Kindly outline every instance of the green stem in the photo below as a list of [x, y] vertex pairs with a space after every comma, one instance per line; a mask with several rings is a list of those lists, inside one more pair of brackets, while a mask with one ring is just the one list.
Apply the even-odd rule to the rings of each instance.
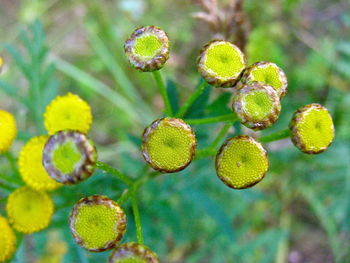
[[289, 129], [286, 129], [281, 131], [265, 136], [259, 138], [259, 140], [260, 142], [265, 143], [271, 142], [279, 140], [290, 137], [291, 135], [291, 133]]
[[221, 122], [227, 121], [234, 122], [238, 120], [237, 116], [233, 113], [228, 114], [219, 116], [206, 118], [196, 119], [189, 119], [185, 120], [186, 123], [194, 125], [199, 124], [205, 124]]
[[176, 113], [176, 117], [181, 118], [187, 113], [189, 109], [196, 100], [203, 92], [207, 86], [206, 82], [203, 80], [201, 80], [201, 82], [195, 91], [187, 100], [179, 110], [177, 114]]
[[137, 201], [137, 192], [135, 188], [133, 188], [132, 191], [131, 198], [132, 208], [134, 216], [135, 223], [136, 229], [137, 240], [139, 244], [143, 244], [144, 243], [143, 238], [141, 221], [138, 204]]
[[166, 87], [162, 79], [162, 77], [159, 71], [160, 70], [157, 70], [152, 72], [159, 89], [161, 94], [162, 95], [165, 107], [165, 114], [168, 116], [172, 116], [172, 110]]
[[129, 185], [129, 186], [133, 184], [133, 183], [132, 179], [131, 179], [116, 169], [102, 162], [98, 161], [97, 160], [96, 165], [97, 168], [102, 170], [107, 173], [111, 174], [115, 176], [120, 180], [124, 182], [125, 184]]

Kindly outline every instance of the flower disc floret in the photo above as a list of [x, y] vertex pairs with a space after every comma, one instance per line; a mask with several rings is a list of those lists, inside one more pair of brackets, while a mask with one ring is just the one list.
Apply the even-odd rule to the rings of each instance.
[[54, 208], [52, 199], [44, 192], [35, 190], [26, 186], [18, 189], [11, 193], [8, 199], [6, 206], [8, 217], [10, 222], [16, 230], [23, 233], [28, 234], [39, 231], [47, 227], [50, 223]]
[[332, 118], [330, 114], [326, 108], [319, 104], [314, 103], [305, 106], [301, 108], [296, 111], [290, 124], [290, 128], [292, 133], [292, 140], [296, 147], [300, 149], [302, 152], [310, 154], [317, 154], [322, 152], [326, 150], [331, 144], [334, 138], [334, 126]]
[[230, 87], [234, 86], [239, 79], [243, 70], [246, 66], [245, 58], [243, 53], [238, 47], [231, 43], [226, 41], [220, 40], [214, 40], [205, 45], [202, 49], [198, 58], [197, 63], [197, 67], [199, 72], [208, 83], [215, 86], [220, 87]]
[[182, 120], [174, 118], [164, 118], [155, 120], [153, 123], [144, 130], [142, 144], [142, 150], [143, 156], [147, 163], [154, 169], [159, 171], [168, 173], [180, 171], [187, 167], [193, 159], [196, 147], [196, 140], [195, 135], [191, 127]]
[[281, 107], [280, 101], [279, 97], [277, 93], [271, 86], [256, 82], [252, 82], [254, 83], [247, 84], [242, 87], [237, 91], [233, 101], [233, 109], [236, 114], [242, 123], [247, 127], [256, 130], [261, 130], [266, 128], [272, 125], [278, 118], [280, 113]]
[[18, 162], [20, 174], [23, 179], [27, 185], [36, 190], [53, 190], [61, 186], [61, 184], [52, 179], [48, 174], [42, 164], [43, 152], [44, 147], [49, 137], [50, 136], [38, 136], [31, 139], [23, 146], [19, 155]]
[[0, 216], [0, 262], [6, 261], [7, 260], [11, 258], [15, 251], [16, 247], [16, 237], [6, 218]]
[[126, 228], [126, 217], [124, 212], [118, 204], [112, 200], [104, 196], [93, 195], [89, 197], [83, 198], [74, 206], [69, 217], [70, 230], [76, 242], [81, 246], [90, 251], [97, 252], [103, 251], [114, 248], [124, 235]]
[[125, 43], [124, 48], [128, 59], [132, 66], [139, 70], [147, 72], [148, 71], [153, 71], [158, 70], [163, 67], [163, 66], [169, 57], [169, 40], [167, 34], [161, 29], [155, 26], [144, 26], [146, 27], [141, 27], [135, 30], [130, 37]]
[[16, 124], [14, 116], [10, 113], [6, 111], [2, 110], [0, 110], [0, 154], [5, 152], [9, 149], [13, 142], [16, 136], [17, 132]]
[[218, 177], [228, 186], [236, 189], [240, 189], [252, 187], [263, 179], [268, 169], [269, 164], [266, 151], [261, 144], [251, 137], [247, 136], [236, 136], [226, 141], [222, 146], [217, 154], [215, 164]]
[[129, 242], [131, 243], [126, 243], [120, 246], [113, 251], [109, 259], [109, 263], [159, 263], [159, 260], [156, 254], [146, 246], [145, 245], [137, 244], [139, 243]]
[[239, 86], [253, 82], [257, 82], [269, 85], [274, 89], [275, 89], [281, 100], [287, 92], [287, 88], [288, 84], [286, 75], [285, 75], [284, 71], [275, 64], [271, 62], [258, 62], [246, 68], [240, 81]]
[[91, 109], [88, 103], [83, 100], [78, 96], [69, 92], [66, 96], [57, 96], [46, 108], [44, 115], [44, 123], [47, 130], [50, 135], [62, 130], [74, 130], [79, 131], [86, 134], [89, 130], [92, 122], [92, 118]]
[[65, 184], [76, 184], [86, 179], [92, 175], [94, 171], [97, 158], [97, 151], [92, 141], [88, 139], [85, 134], [75, 131], [60, 131], [50, 137], [44, 147], [43, 156], [43, 165], [50, 177], [56, 181]]

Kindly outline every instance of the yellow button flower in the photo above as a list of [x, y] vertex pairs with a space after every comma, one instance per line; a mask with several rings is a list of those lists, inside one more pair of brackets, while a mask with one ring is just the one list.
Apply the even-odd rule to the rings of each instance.
[[0, 262], [6, 261], [12, 257], [15, 251], [16, 247], [16, 237], [12, 229], [9, 225], [7, 219], [1, 216], [0, 217]]
[[219, 87], [233, 87], [239, 79], [246, 65], [245, 59], [244, 55], [238, 47], [231, 43], [226, 41], [220, 40], [214, 40], [205, 45], [201, 51], [199, 58], [198, 56], [197, 67], [199, 72], [206, 81], [210, 84]]
[[112, 200], [104, 196], [93, 195], [89, 197], [83, 198], [74, 206], [69, 217], [70, 230], [76, 242], [87, 250], [95, 252], [99, 252], [114, 248], [124, 235], [126, 228], [126, 217], [124, 212], [118, 204]]
[[120, 246], [113, 251], [109, 259], [109, 263], [159, 263], [159, 260], [156, 254], [146, 246], [145, 245], [137, 244], [139, 243], [129, 242], [131, 243], [126, 243]]
[[11, 193], [7, 201], [6, 208], [8, 216], [10, 222], [16, 230], [23, 233], [28, 234], [39, 231], [47, 227], [50, 223], [54, 208], [52, 199], [45, 192], [37, 191], [26, 186], [18, 189]]
[[319, 104], [314, 103], [305, 106], [297, 110], [292, 119], [290, 126], [292, 133], [292, 141], [302, 152], [310, 154], [317, 154], [322, 152], [326, 150], [331, 144], [334, 138], [334, 128], [333, 121], [331, 116], [326, 108]]
[[261, 144], [251, 137], [247, 136], [236, 136], [226, 141], [220, 149], [216, 157], [216, 169], [218, 177], [229, 187], [237, 189], [252, 187], [263, 179], [268, 169], [269, 164], [266, 151]]
[[144, 159], [150, 164], [152, 168], [159, 171], [168, 173], [180, 171], [187, 167], [193, 159], [196, 147], [196, 139], [192, 128], [181, 119], [171, 118], [165, 118], [156, 120], [149, 126], [145, 129], [143, 134], [142, 149]]
[[0, 110], [0, 153], [5, 153], [3, 152], [9, 151], [8, 150], [12, 144], [16, 136], [17, 132], [16, 124], [14, 116], [8, 112], [3, 110]]
[[256, 130], [261, 130], [271, 126], [278, 119], [280, 112], [281, 108], [279, 96], [275, 90], [271, 86], [256, 82], [246, 84], [237, 91], [233, 101], [233, 109], [236, 114], [242, 123], [247, 127]]
[[169, 57], [169, 40], [167, 34], [161, 29], [155, 26], [147, 26], [145, 27], [141, 27], [135, 30], [127, 41], [126, 41], [124, 46], [125, 52], [129, 61], [135, 68], [145, 72], [151, 71], [158, 70], [163, 67], [163, 66]]
[[0, 74], [1, 72], [3, 67], [4, 61], [2, 56], [0, 56]]
[[42, 162], [43, 150], [49, 136], [40, 136], [31, 138], [23, 147], [19, 155], [18, 161], [20, 174], [27, 185], [36, 190], [53, 190], [61, 186], [61, 184], [52, 179], [48, 174], [44, 168]]
[[268, 85], [275, 89], [281, 100], [287, 92], [287, 88], [288, 84], [286, 76], [282, 69], [275, 64], [271, 62], [257, 62], [247, 68], [244, 72], [242, 77], [240, 81], [240, 85], [255, 82], [263, 83]]
[[65, 184], [76, 184], [90, 177], [93, 173], [95, 168], [95, 164], [97, 160], [97, 151], [92, 141], [88, 139], [86, 135], [82, 133], [74, 131], [60, 131], [50, 137], [44, 147], [43, 154], [43, 166], [51, 178], [58, 182]]
[[79, 131], [86, 134], [89, 130], [92, 122], [92, 118], [91, 109], [89, 105], [77, 95], [69, 93], [64, 96], [57, 96], [46, 108], [44, 115], [44, 123], [47, 130], [50, 135], [62, 130], [74, 130]]

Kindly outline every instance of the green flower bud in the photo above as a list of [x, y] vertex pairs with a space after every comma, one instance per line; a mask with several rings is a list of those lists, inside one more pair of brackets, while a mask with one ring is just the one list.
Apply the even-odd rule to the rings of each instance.
[[191, 127], [182, 120], [174, 118], [164, 118], [155, 120], [152, 124], [145, 129], [143, 134], [142, 149], [143, 156], [147, 163], [154, 169], [163, 172], [170, 173], [182, 170], [188, 166], [194, 157], [196, 146], [196, 140], [195, 135]]
[[317, 154], [322, 152], [326, 150], [331, 144], [334, 138], [334, 128], [333, 121], [331, 116], [326, 108], [319, 104], [314, 103], [305, 106], [297, 110], [294, 115], [290, 124], [290, 128], [292, 133], [292, 140], [296, 147], [300, 149], [302, 152], [310, 154]]
[[85, 134], [75, 131], [59, 131], [50, 137], [44, 147], [43, 154], [43, 165], [50, 177], [58, 182], [65, 184], [76, 184], [86, 179], [92, 175], [94, 171], [97, 158], [97, 154], [96, 149], [92, 141], [88, 139]]
[[263, 179], [268, 169], [269, 164], [266, 151], [261, 144], [251, 137], [247, 136], [236, 136], [226, 141], [217, 153], [215, 165], [218, 177], [228, 186], [235, 189], [242, 189], [252, 187]]
[[237, 91], [235, 96], [234, 96], [232, 108], [240, 120], [242, 124], [249, 128], [256, 130], [261, 130], [266, 128], [272, 125], [278, 118], [280, 113], [281, 107], [279, 97], [277, 93], [271, 86], [256, 82], [254, 82], [245, 85], [238, 90]]
[[238, 85], [238, 88], [243, 85], [248, 84], [252, 82], [260, 82], [268, 85], [274, 88], [277, 92], [281, 100], [287, 92], [287, 88], [288, 84], [286, 76], [282, 69], [275, 64], [271, 62], [258, 62], [246, 68]]
[[147, 247], [137, 243], [131, 242], [122, 245], [115, 249], [112, 253], [109, 259], [109, 263], [159, 263], [159, 260], [156, 254]]
[[104, 196], [94, 195], [89, 197], [83, 198], [76, 203], [71, 212], [69, 218], [69, 223], [71, 232], [74, 239], [79, 245], [92, 252], [100, 252], [114, 248], [124, 235], [126, 228], [126, 217], [122, 208], [114, 201]]
[[238, 47], [231, 43], [226, 41], [220, 40], [214, 40], [205, 45], [202, 49], [198, 58], [197, 63], [198, 71], [207, 82], [212, 85], [219, 87], [233, 87], [239, 79], [246, 65], [244, 54], [242, 52]]
[[127, 41], [125, 42], [124, 49], [128, 59], [132, 66], [133, 66], [137, 69], [145, 72], [158, 70], [163, 67], [163, 66], [169, 57], [169, 40], [167, 34], [161, 29], [155, 26], [147, 26], [145, 27], [141, 27], [135, 30]]

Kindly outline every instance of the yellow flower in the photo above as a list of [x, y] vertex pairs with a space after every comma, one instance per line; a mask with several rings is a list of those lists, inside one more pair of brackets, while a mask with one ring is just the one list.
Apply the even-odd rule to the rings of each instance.
[[23, 146], [19, 155], [18, 161], [20, 174], [27, 185], [36, 190], [53, 190], [61, 186], [61, 184], [52, 179], [48, 174], [44, 168], [42, 162], [43, 150], [49, 136], [38, 136], [33, 138]]
[[11, 193], [6, 204], [6, 208], [10, 223], [11, 223], [16, 230], [23, 233], [28, 234], [39, 231], [47, 227], [50, 223], [54, 208], [52, 199], [45, 192], [37, 191], [26, 186], [18, 189]]
[[0, 110], [0, 153], [4, 153], [5, 152], [9, 149], [13, 142], [16, 136], [17, 131], [15, 119], [13, 115], [6, 111], [2, 110]]
[[176, 172], [185, 169], [191, 162], [194, 156], [196, 148], [196, 139], [192, 128], [181, 119], [171, 118], [156, 119], [152, 124], [145, 129], [143, 135], [142, 148], [143, 156], [146, 161], [153, 169], [169, 173]]
[[0, 262], [2, 262], [11, 258], [15, 251], [16, 245], [16, 237], [12, 229], [9, 225], [7, 219], [1, 216], [0, 217]]
[[74, 130], [79, 131], [83, 133], [87, 133], [89, 131], [92, 121], [91, 107], [83, 100], [79, 96], [69, 93], [64, 96], [57, 96], [46, 108], [44, 115], [44, 123], [47, 130], [50, 135], [62, 130]]
[[167, 34], [161, 29], [155, 26], [147, 26], [145, 27], [141, 27], [135, 30], [127, 41], [125, 42], [124, 49], [128, 59], [132, 66], [133, 66], [137, 69], [145, 72], [158, 70], [163, 67], [163, 66], [169, 57], [169, 40]]
[[220, 149], [216, 157], [216, 169], [218, 177], [229, 187], [237, 189], [252, 187], [263, 179], [268, 169], [269, 164], [266, 151], [261, 144], [251, 137], [247, 136], [236, 136], [226, 141]]
[[126, 217], [124, 212], [118, 204], [112, 200], [104, 196], [93, 195], [89, 197], [83, 198], [74, 206], [69, 217], [70, 230], [76, 242], [83, 247], [90, 251], [97, 252], [103, 251], [114, 248], [124, 235], [126, 228]]
[[310, 154], [317, 154], [322, 152], [326, 150], [331, 144], [334, 138], [334, 126], [333, 121], [331, 116], [326, 108], [319, 104], [314, 103], [305, 106], [301, 108], [296, 111], [290, 124], [290, 128], [292, 132], [292, 141], [302, 152]]
[[208, 83], [217, 87], [233, 87], [239, 79], [246, 65], [245, 59], [244, 55], [238, 47], [231, 43], [226, 41], [220, 40], [214, 40], [205, 45], [201, 51], [200, 55], [197, 61], [197, 67], [199, 72], [202, 76]]
[[1, 72], [3, 67], [4, 61], [1, 55], [0, 58], [0, 74]]
[[114, 250], [109, 259], [109, 263], [159, 263], [159, 260], [157, 255], [151, 250], [146, 246], [133, 242], [129, 242], [131, 243], [126, 243], [120, 246]]

